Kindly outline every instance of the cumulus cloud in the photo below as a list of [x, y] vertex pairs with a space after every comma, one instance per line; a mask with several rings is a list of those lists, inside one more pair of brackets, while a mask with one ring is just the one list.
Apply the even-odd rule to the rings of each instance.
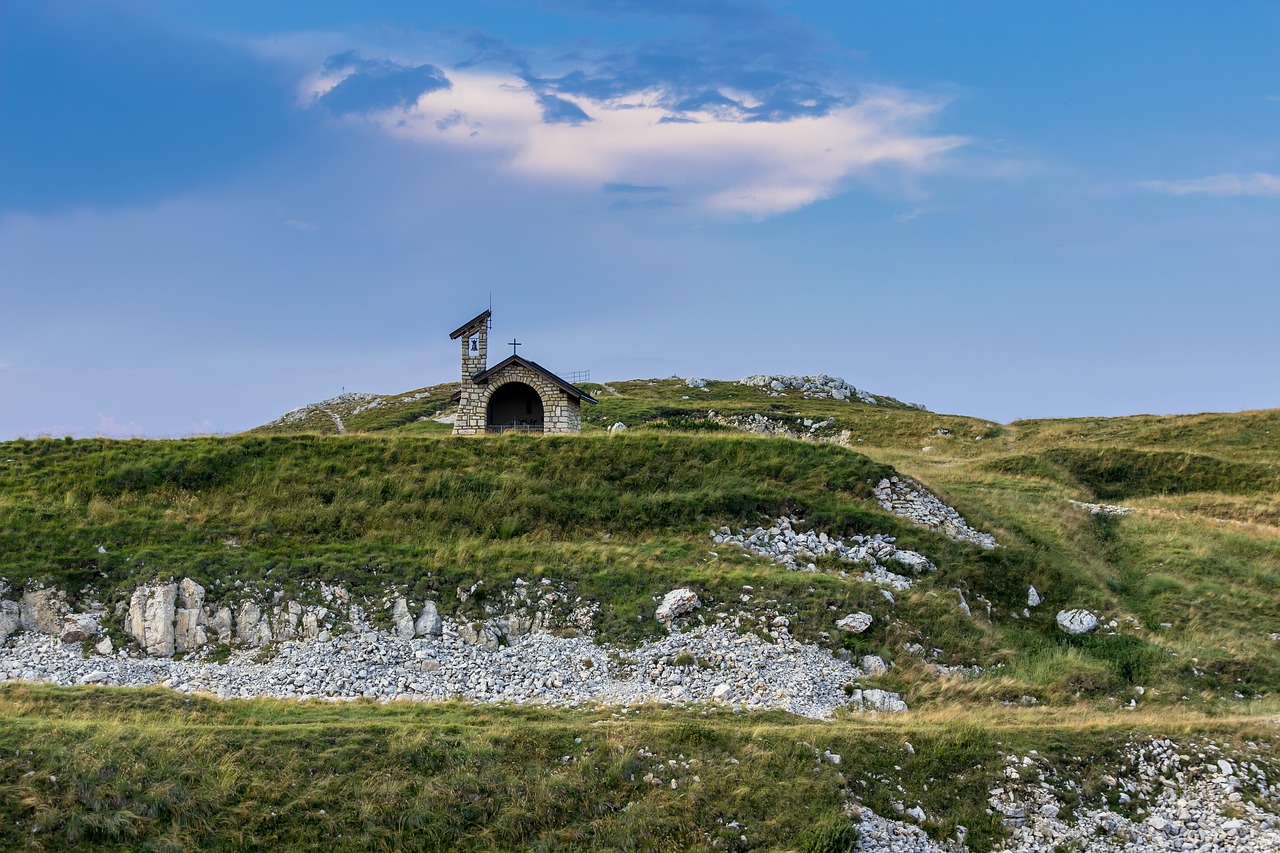
[[385, 59], [366, 59], [353, 50], [332, 56], [325, 62], [321, 79], [323, 90], [317, 93], [317, 101], [336, 113], [365, 113], [372, 110], [412, 106], [422, 94], [450, 87], [449, 80], [439, 68], [430, 64], [408, 65]]
[[1202, 178], [1181, 180], [1158, 180], [1141, 182], [1141, 186], [1151, 190], [1180, 196], [1187, 195], [1207, 195], [1223, 197], [1254, 196], [1280, 196], [1280, 175], [1261, 172], [1244, 174], [1238, 173], [1219, 174]]
[[429, 145], [499, 154], [512, 174], [592, 188], [667, 187], [665, 203], [692, 204], [714, 212], [765, 216], [793, 210], [839, 192], [860, 177], [886, 168], [919, 173], [937, 168], [946, 153], [966, 143], [962, 136], [933, 134], [928, 130], [946, 101], [892, 89], [865, 91], [852, 103], [829, 103], [823, 110], [761, 120], [761, 115], [776, 113], [752, 92], [728, 90], [724, 98], [687, 103], [675, 113], [670, 90], [662, 87], [601, 98], [559, 91], [567, 121], [547, 115], [546, 94], [516, 73], [495, 73], [465, 68], [450, 71], [449, 84], [424, 93], [410, 106], [370, 111], [366, 117], [391, 134]]

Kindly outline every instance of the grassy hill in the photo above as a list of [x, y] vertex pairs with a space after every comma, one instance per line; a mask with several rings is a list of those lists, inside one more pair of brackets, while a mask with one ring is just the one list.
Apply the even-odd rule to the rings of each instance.
[[[267, 791], [247, 765], [273, 760], [241, 737], [242, 726], [256, 726], [300, 780], [321, 770], [332, 777], [323, 799], [369, 796], [356, 846], [401, 848], [405, 830], [445, 826], [426, 849], [604, 849], [651, 823], [654, 849], [710, 845], [706, 820], [748, 813], [769, 815], [748, 849], [801, 849], [814, 820], [837, 820], [841, 780], [817, 774], [821, 797], [758, 790], [804, 765], [795, 743], [837, 743], [862, 757], [841, 769], [850, 778], [879, 779], [892, 761], [913, 767], [912, 788], [939, 816], [935, 836], [964, 823], [980, 847], [1001, 834], [981, 809], [922, 787], [980, 764], [988, 768], [965, 782], [977, 796], [1000, 769], [995, 741], [1061, 756], [1106, 756], [1135, 731], [1266, 735], [1280, 675], [1280, 481], [1280, 410], [1227, 414], [1022, 421], [1007, 425], [920, 410], [892, 399], [841, 402], [714, 381], [699, 388], [671, 378], [585, 386], [601, 403], [584, 410], [583, 436], [455, 439], [448, 434], [449, 384], [383, 397], [351, 395], [304, 409], [240, 436], [169, 441], [39, 440], [0, 443], [0, 573], [14, 590], [31, 581], [61, 586], [74, 597], [109, 599], [152, 577], [192, 576], [217, 595], [237, 582], [293, 590], [320, 579], [372, 596], [391, 586], [465, 618], [483, 603], [456, 591], [546, 577], [601, 605], [594, 624], [600, 641], [626, 645], [658, 634], [653, 599], [677, 585], [697, 588], [709, 612], [784, 613], [797, 637], [856, 655], [878, 653], [895, 665], [875, 685], [903, 692], [915, 722], [804, 724], [778, 716], [662, 711], [625, 726], [605, 712], [342, 708], [295, 712], [266, 702], [231, 708], [199, 702], [180, 723], [184, 753], [149, 746], [166, 785], [187, 785], [173, 802], [144, 804], [139, 792], [118, 794], [115, 808], [132, 810], [115, 835], [93, 823], [111, 810], [21, 775], [88, 758], [72, 733], [89, 731], [103, 750], [101, 776], [150, 784], [143, 770], [124, 772], [115, 746], [164, 736], [173, 699], [163, 695], [8, 687], [0, 691], [4, 754], [40, 746], [34, 757], [0, 760], [0, 787], [10, 820], [48, 813], [52, 835], [66, 844], [76, 820], [87, 839], [189, 839], [200, 819], [226, 833], [224, 849], [271, 837], [304, 845], [318, 804]], [[816, 573], [794, 572], [707, 537], [712, 528], [752, 526], [787, 514], [833, 536], [886, 532], [939, 566], [890, 604], [872, 587], [822, 559]], [[880, 509], [871, 488], [894, 473], [918, 479], [1001, 545], [992, 551], [960, 543]], [[728, 780], [689, 799], [624, 778], [641, 745], [682, 761], [754, 755]], [[187, 777], [186, 763], [216, 754], [240, 755], [221, 792]], [[1112, 628], [1071, 638], [1053, 625], [1056, 611], [1087, 606]], [[250, 802], [275, 823], [255, 812], [240, 837], [209, 815]], [[474, 792], [474, 809], [441, 824], [447, 785]], [[833, 631], [834, 619], [858, 609], [877, 617], [865, 635]], [[918, 759], [879, 755], [871, 745], [884, 738], [915, 743]], [[1125, 504], [1135, 511], [1122, 517], [1091, 514], [1069, 501]], [[939, 677], [937, 665], [982, 667], [974, 678]], [[356, 756], [346, 738], [367, 725], [367, 750]], [[565, 771], [547, 769], [565, 752], [586, 756]], [[424, 768], [426, 783], [404, 775], [404, 764]], [[1026, 609], [1030, 584], [1046, 603]], [[417, 815], [396, 830], [392, 813]], [[738, 428], [763, 423], [774, 437]], [[388, 782], [350, 787], [385, 772]], [[321, 750], [308, 764], [303, 740]], [[422, 732], [404, 742], [409, 719]]]

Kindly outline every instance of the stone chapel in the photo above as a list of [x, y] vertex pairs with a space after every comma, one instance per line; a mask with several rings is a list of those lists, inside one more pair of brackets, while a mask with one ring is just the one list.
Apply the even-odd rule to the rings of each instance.
[[582, 401], [595, 404], [597, 400], [534, 362], [514, 354], [490, 369], [487, 365], [487, 342], [491, 311], [486, 310], [451, 333], [449, 338], [462, 341], [462, 365], [461, 388], [454, 398], [459, 404], [453, 431], [455, 435], [478, 435], [511, 431], [553, 434], [579, 433], [581, 424], [580, 410]]

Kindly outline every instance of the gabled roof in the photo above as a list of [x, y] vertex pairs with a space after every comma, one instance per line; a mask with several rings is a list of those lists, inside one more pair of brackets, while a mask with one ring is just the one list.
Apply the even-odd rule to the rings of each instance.
[[487, 320], [491, 315], [491, 310], [486, 310], [474, 318], [465, 323], [450, 334], [450, 339], [457, 339], [469, 331], [474, 327]]
[[496, 365], [474, 376], [472, 380], [476, 385], [487, 384], [490, 378], [499, 372], [514, 364], [523, 366], [542, 375], [562, 390], [573, 399], [582, 400], [594, 404], [599, 402], [575, 386], [552, 373], [538, 364], [516, 355], [512, 355]]

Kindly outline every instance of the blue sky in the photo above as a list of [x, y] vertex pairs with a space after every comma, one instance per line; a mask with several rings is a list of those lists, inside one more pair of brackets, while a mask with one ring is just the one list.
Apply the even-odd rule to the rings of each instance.
[[449, 331], [493, 301], [495, 338], [526, 341], [521, 353], [561, 373], [590, 368], [594, 379], [829, 372], [861, 387], [946, 411], [995, 418], [1231, 410], [1280, 406], [1280, 4], [1262, 3], [731, 2], [727, 0], [496, 0], [470, 3], [6, 2], [0, 9], [0, 439], [43, 434], [170, 436], [241, 430], [343, 390], [395, 392], [458, 378]]

